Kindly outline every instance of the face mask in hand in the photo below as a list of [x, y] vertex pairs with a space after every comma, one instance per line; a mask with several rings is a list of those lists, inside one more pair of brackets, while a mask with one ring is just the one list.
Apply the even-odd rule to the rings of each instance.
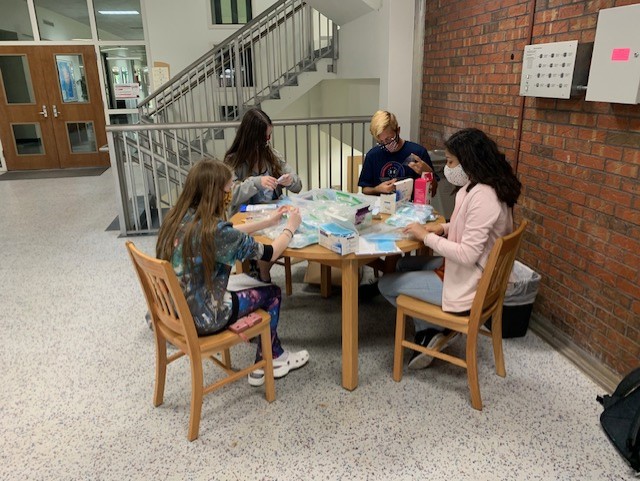
[[469, 177], [464, 171], [461, 165], [459, 163], [456, 167], [450, 168], [445, 165], [444, 170], [444, 176], [452, 185], [460, 187], [466, 185], [469, 181]]

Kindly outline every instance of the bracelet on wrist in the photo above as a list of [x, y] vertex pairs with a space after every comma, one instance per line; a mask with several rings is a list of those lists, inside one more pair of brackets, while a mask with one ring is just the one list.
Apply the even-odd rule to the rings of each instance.
[[288, 228], [284, 228], [282, 232], [285, 233], [283, 232], [288, 232], [290, 234], [290, 238], [292, 238], [294, 234], [292, 230]]

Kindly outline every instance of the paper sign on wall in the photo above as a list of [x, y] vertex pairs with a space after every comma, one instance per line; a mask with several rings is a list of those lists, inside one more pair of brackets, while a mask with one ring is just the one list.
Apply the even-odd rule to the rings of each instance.
[[114, 84], [114, 94], [116, 99], [125, 99], [138, 98], [140, 94], [140, 83], [127, 83], [123, 84]]
[[152, 68], [152, 89], [155, 90], [165, 83], [170, 80], [170, 71], [169, 64], [164, 62], [154, 62], [154, 66]]

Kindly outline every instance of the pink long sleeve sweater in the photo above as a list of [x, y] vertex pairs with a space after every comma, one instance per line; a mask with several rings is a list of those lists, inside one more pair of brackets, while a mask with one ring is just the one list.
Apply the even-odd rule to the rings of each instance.
[[467, 184], [456, 193], [455, 206], [449, 223], [444, 224], [444, 237], [429, 233], [425, 238], [425, 244], [446, 259], [443, 286], [442, 309], [448, 312], [462, 312], [470, 309], [485, 264], [496, 239], [513, 232], [512, 210], [503, 202], [499, 201], [493, 188], [484, 184], [477, 184], [470, 192], [466, 192]]

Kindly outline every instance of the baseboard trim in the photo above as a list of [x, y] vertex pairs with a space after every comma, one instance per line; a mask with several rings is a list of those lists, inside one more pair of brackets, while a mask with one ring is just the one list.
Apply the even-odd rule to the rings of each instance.
[[603, 388], [609, 393], [612, 393], [622, 378], [622, 376], [609, 369], [591, 355], [578, 346], [563, 332], [553, 325], [549, 320], [542, 316], [533, 313], [529, 327], [537, 335], [567, 358], [596, 383]]

